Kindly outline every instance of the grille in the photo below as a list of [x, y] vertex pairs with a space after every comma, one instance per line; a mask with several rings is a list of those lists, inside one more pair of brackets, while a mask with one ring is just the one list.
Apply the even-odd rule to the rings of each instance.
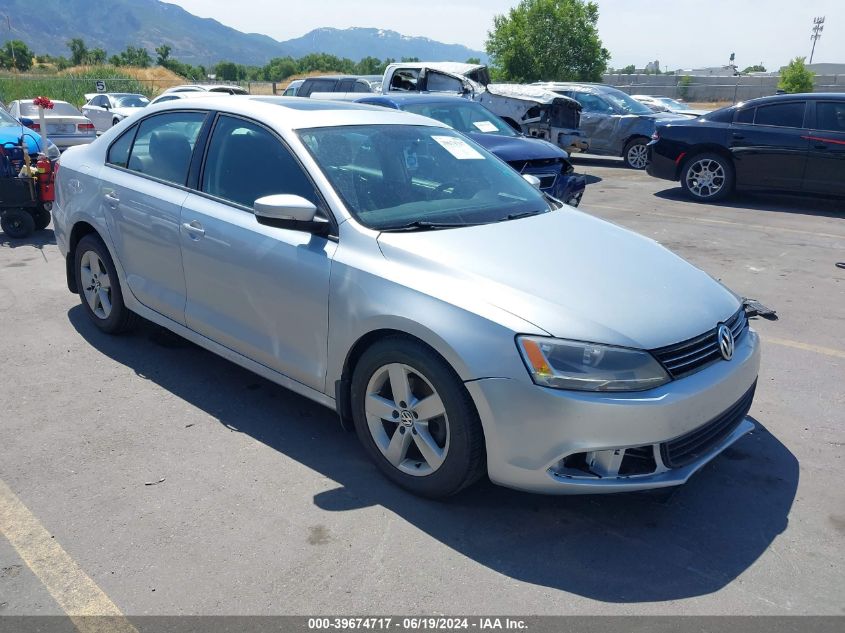
[[664, 464], [670, 468], [682, 467], [694, 461], [711, 450], [716, 445], [731, 433], [745, 417], [750, 409], [756, 387], [756, 381], [742, 398], [729, 409], [713, 420], [694, 430], [682, 436], [660, 445], [661, 455]]
[[[673, 345], [653, 350], [652, 354], [657, 358], [673, 378], [679, 378], [693, 373], [722, 358], [717, 337], [718, 326], [704, 334]], [[748, 328], [748, 321], [743, 307], [724, 323], [731, 329], [735, 342], [739, 342]]]

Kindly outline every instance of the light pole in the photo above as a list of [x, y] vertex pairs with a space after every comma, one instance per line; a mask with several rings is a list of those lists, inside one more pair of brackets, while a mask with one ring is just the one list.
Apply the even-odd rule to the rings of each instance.
[[812, 46], [810, 58], [809, 63], [812, 64], [815, 46], [817, 41], [821, 37], [824, 26], [825, 16], [820, 16], [813, 19], [813, 25], [811, 33]]

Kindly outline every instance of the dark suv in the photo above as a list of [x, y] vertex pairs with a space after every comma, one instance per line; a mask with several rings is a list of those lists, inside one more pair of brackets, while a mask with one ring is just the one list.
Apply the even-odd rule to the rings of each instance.
[[381, 87], [382, 76], [375, 75], [361, 76], [339, 75], [337, 76], [322, 76], [306, 78], [297, 91], [296, 96], [307, 97], [316, 92], [356, 93], [371, 93], [375, 91], [375, 87]]
[[649, 164], [646, 171], [652, 176], [680, 182], [683, 189], [693, 199], [711, 201], [722, 199], [735, 189], [756, 190], [774, 190], [845, 195], [845, 94], [829, 93], [809, 93], [764, 97], [712, 112], [699, 119], [659, 124], [649, 146]]

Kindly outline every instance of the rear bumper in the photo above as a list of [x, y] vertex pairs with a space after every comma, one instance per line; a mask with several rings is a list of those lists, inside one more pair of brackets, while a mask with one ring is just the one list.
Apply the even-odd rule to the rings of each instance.
[[646, 167], [646, 172], [653, 177], [674, 181], [679, 180], [679, 164], [684, 154], [673, 157], [667, 156], [656, 150], [656, 146], [654, 142], [647, 144], [648, 156], [648, 163]]
[[[647, 392], [608, 394], [562, 391], [535, 386], [529, 379], [482, 379], [465, 384], [477, 406], [483, 424], [487, 446], [489, 476], [494, 483], [527, 491], [550, 494], [610, 493], [658, 488], [681, 484], [722, 451], [755, 427], [745, 416], [758, 373], [760, 357], [758, 336], [752, 329], [738, 342], [732, 361], [718, 362], [696, 373]], [[675, 468], [667, 466], [666, 447], [702, 433], [729, 412], [733, 417], [720, 433]], [[623, 467], [625, 457], [647, 460], [647, 469], [633, 472]]]

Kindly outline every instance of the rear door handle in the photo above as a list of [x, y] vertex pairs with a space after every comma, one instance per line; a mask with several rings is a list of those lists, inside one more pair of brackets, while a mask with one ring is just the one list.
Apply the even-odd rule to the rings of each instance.
[[182, 226], [191, 238], [192, 239], [197, 240], [201, 238], [206, 234], [202, 226], [198, 221], [195, 220], [189, 223], [183, 223]]
[[742, 140], [745, 138], [744, 135], [736, 133], [733, 133], [732, 136], [733, 138], [738, 140]]
[[120, 201], [118, 195], [113, 191], [105, 194], [104, 199], [107, 205], [108, 206], [113, 209], [117, 209]]

